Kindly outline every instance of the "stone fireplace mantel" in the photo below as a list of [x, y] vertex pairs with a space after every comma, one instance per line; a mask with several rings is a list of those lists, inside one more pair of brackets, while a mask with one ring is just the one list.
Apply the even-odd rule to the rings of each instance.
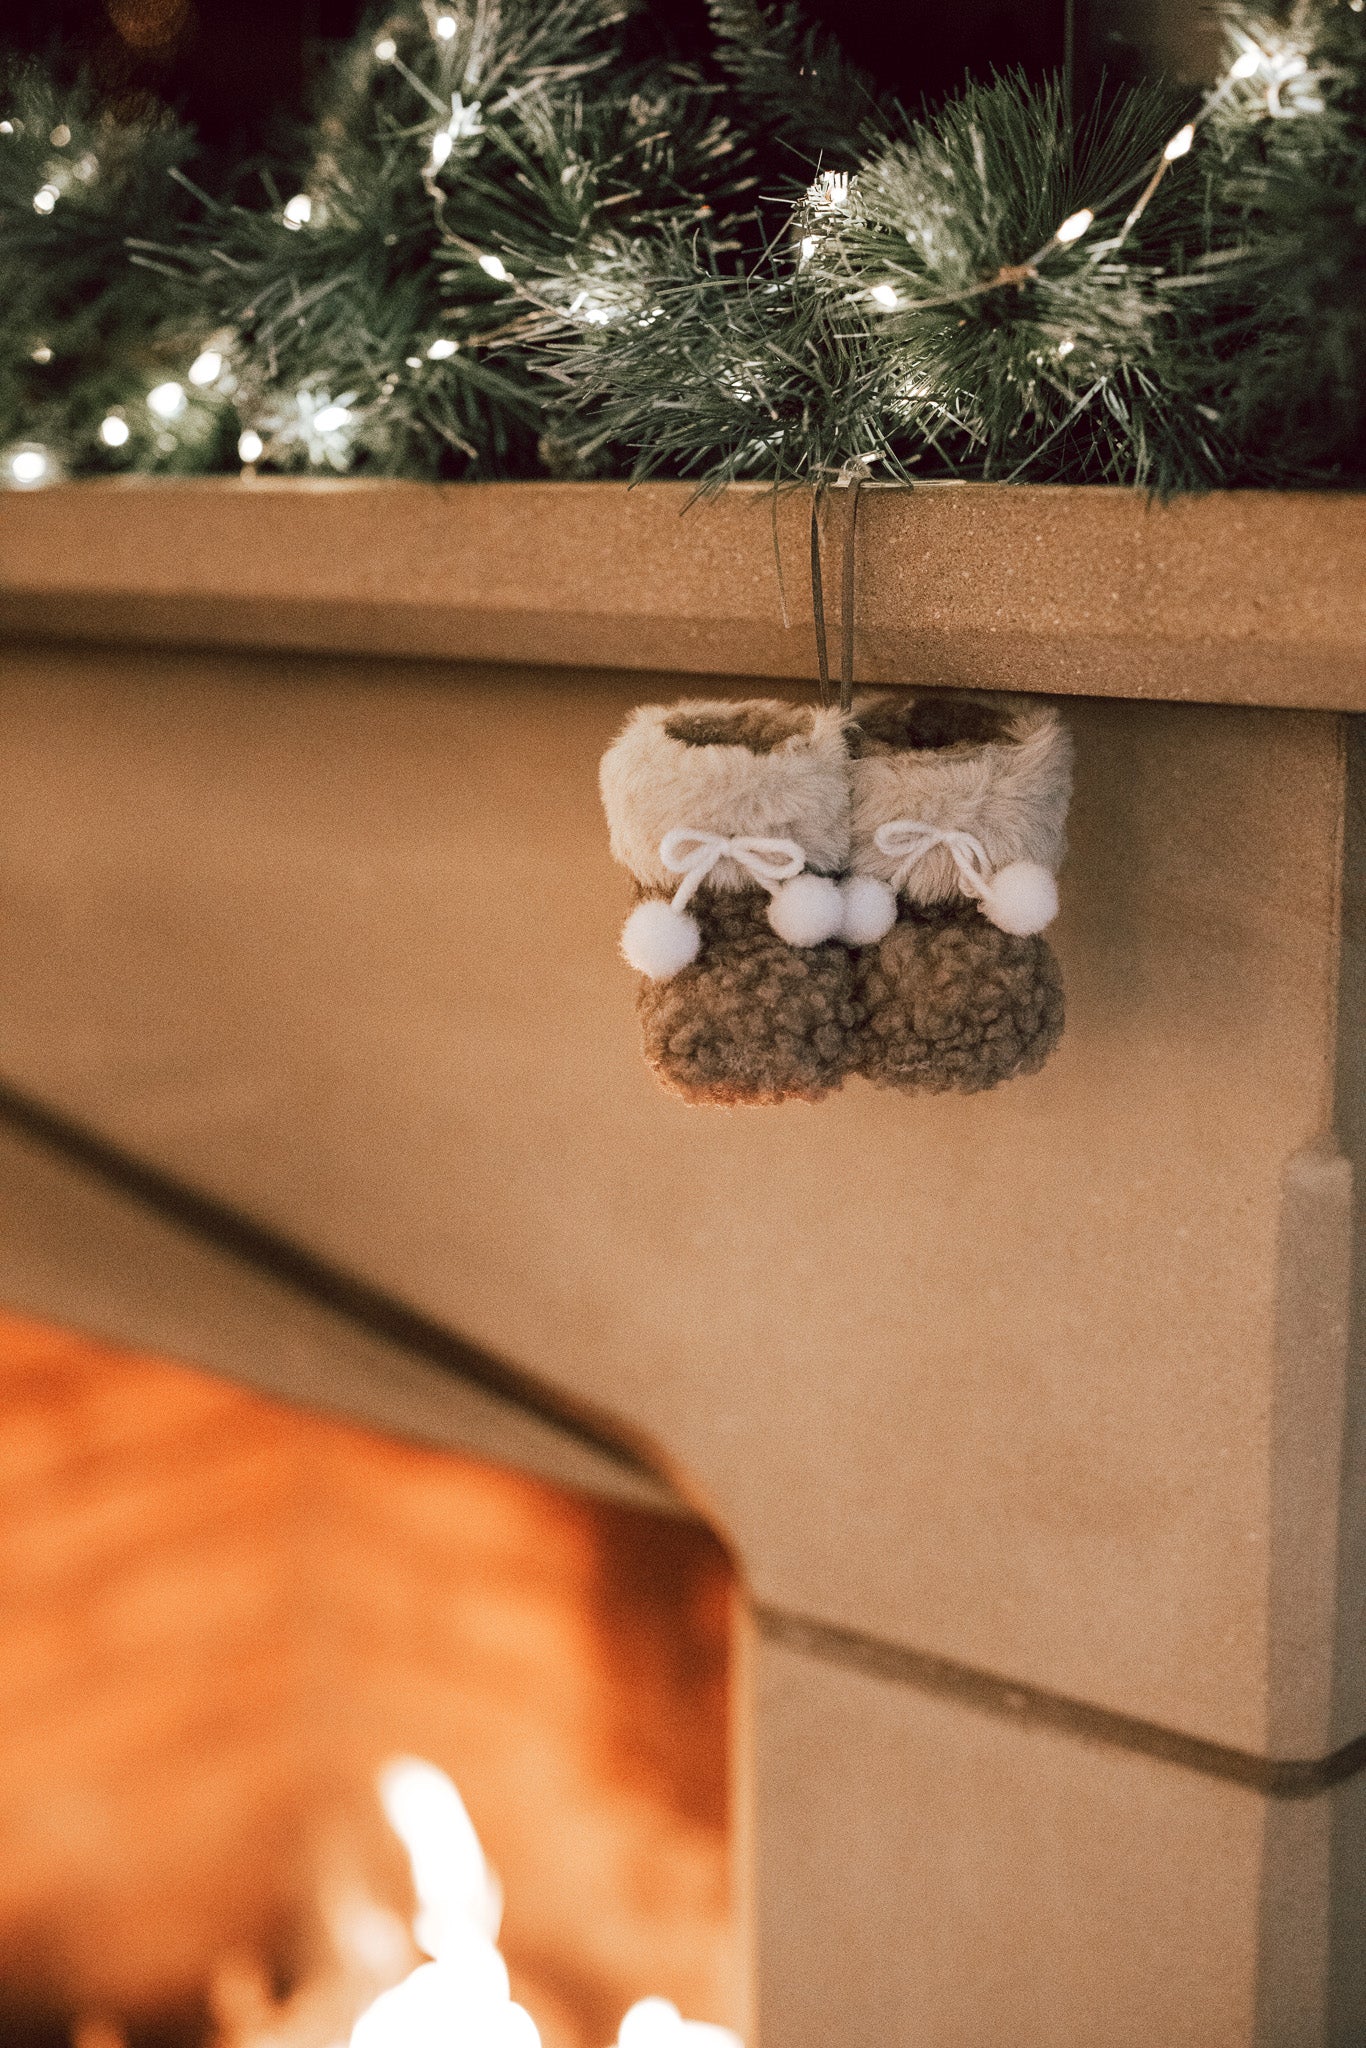
[[100, 1158], [194, 1204], [202, 1241], [216, 1213], [338, 1275], [492, 1362], [487, 1397], [527, 1405], [548, 1435], [505, 1455], [553, 1461], [557, 1417], [582, 1451], [577, 1481], [670, 1489], [733, 1545], [756, 1613], [744, 1781], [762, 2047], [1355, 2048], [1366, 2033], [1366, 1585], [1360, 1306], [1366, 1295], [1366, 1236], [1353, 1190], [1366, 1152], [1366, 944], [1361, 717], [1366, 710], [1366, 504], [1351, 497], [1244, 494], [1156, 506], [1122, 492], [941, 487], [868, 493], [860, 516], [858, 676], [1045, 691], [1069, 697], [1079, 770], [1058, 940], [1070, 1007], [1064, 1047], [1044, 1074], [985, 1097], [913, 1099], [854, 1085], [815, 1111], [692, 1113], [657, 1093], [636, 1057], [629, 976], [614, 955], [626, 887], [606, 853], [595, 762], [634, 700], [697, 689], [803, 688], [815, 670], [805, 572], [807, 500], [743, 490], [686, 513], [682, 487], [244, 483], [82, 485], [0, 499], [0, 1082], [11, 1101], [10, 1167], [47, 1191], [0, 1243], [0, 1297], [40, 1312], [125, 1319], [142, 1342], [156, 1300], [81, 1275]]
[[[816, 675], [807, 566], [809, 497], [745, 485], [701, 504], [685, 484], [443, 484], [267, 479], [85, 483], [0, 500], [0, 625], [13, 633], [68, 638], [809, 680]], [[860, 680], [896, 683], [931, 668], [941, 682], [1095, 696], [1357, 711], [1366, 708], [1366, 517], [1353, 495], [1240, 492], [1181, 500], [1166, 507], [1120, 489], [932, 485], [864, 491], [859, 530], [858, 657]], [[833, 555], [843, 506], [833, 495], [826, 546]], [[839, 580], [832, 561], [825, 581], [837, 616]]]

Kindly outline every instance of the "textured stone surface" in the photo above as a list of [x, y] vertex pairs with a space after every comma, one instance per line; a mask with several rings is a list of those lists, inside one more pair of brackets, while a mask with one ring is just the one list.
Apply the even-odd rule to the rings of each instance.
[[503, 1463], [566, 1487], [677, 1516], [687, 1515], [682, 1503], [652, 1474], [601, 1449], [515, 1397], [461, 1373], [458, 1356], [437, 1362], [375, 1328], [365, 1328], [340, 1306], [310, 1298], [281, 1275], [265, 1271], [128, 1195], [7, 1122], [0, 1112], [0, 1301], [90, 1333], [192, 1364], [308, 1409], [367, 1423], [390, 1435]]
[[[816, 673], [808, 584], [808, 498], [745, 485], [690, 509], [688, 484], [500, 484], [469, 486], [302, 479], [163, 481], [144, 478], [0, 497], [0, 622], [15, 629], [104, 640], [116, 637], [812, 679]], [[859, 525], [857, 672], [861, 679], [1133, 697], [1366, 709], [1366, 500], [1346, 494], [1214, 493], [1161, 507], [1140, 493], [1094, 487], [933, 485], [865, 491]], [[825, 588], [839, 589], [837, 506]]]
[[881, 2048], [892, 2041], [931, 2048], [1330, 2048], [1355, 2048], [1366, 2033], [1361, 1961], [1366, 1945], [1366, 1809], [1360, 1782], [1313, 1800], [1287, 1801], [1031, 1723], [1026, 1707], [993, 1715], [761, 1641], [756, 1692], [759, 1988], [766, 2048]]
[[1045, 1071], [980, 1097], [909, 1098], [854, 1082], [818, 1108], [693, 1111], [659, 1092], [637, 1056], [632, 978], [614, 953], [627, 887], [609, 860], [594, 784], [597, 758], [636, 692], [611, 679], [256, 657], [49, 652], [10, 655], [0, 715], [0, 1075], [382, 1287], [641, 1443], [733, 1540], [759, 1600], [1258, 1754], [1315, 1757], [1361, 1731], [1361, 1640], [1338, 1636], [1337, 1541], [1346, 1390], [1350, 1175], [1333, 1142], [1344, 766], [1337, 720], [1324, 715], [1094, 703], [1074, 707], [1079, 778], [1056, 944], [1068, 989], [1069, 1028]]

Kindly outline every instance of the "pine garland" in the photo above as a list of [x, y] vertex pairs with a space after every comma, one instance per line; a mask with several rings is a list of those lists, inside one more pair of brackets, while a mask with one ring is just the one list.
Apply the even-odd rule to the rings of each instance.
[[613, 0], [410, 0], [366, 29], [330, 70], [294, 169], [261, 177], [255, 199], [207, 199], [185, 177], [192, 138], [167, 118], [117, 118], [33, 66], [10, 70], [0, 93], [0, 482], [121, 468], [266, 466], [407, 475], [674, 474], [711, 489], [740, 476], [819, 485], [866, 474], [1126, 483], [1164, 492], [1224, 484], [1366, 482], [1366, 13], [1356, 0], [1296, 0], [1275, 17], [1234, 6], [1225, 78], [1203, 105], [1154, 87], [1116, 89], [1074, 121], [1060, 86], [1009, 77], [969, 87], [931, 118], [901, 115], [788, 0], [709, 0], [715, 52], [699, 65], [642, 56], [641, 25]]
[[[1212, 408], [1202, 405], [1185, 368], [1198, 298], [1191, 288], [1204, 249], [1203, 198], [1196, 181], [1166, 176], [1139, 220], [1125, 231], [1125, 221], [1148, 167], [1182, 118], [1167, 92], [1144, 88], [1126, 92], [1073, 126], [1057, 81], [1037, 89], [1014, 77], [967, 89], [934, 124], [918, 123], [870, 159], [857, 180], [857, 206], [820, 245], [833, 282], [880, 310], [880, 349], [892, 366], [907, 461], [929, 471], [991, 479], [1131, 483], [1165, 492], [1223, 482], [1231, 460]], [[1054, 231], [1086, 208], [1095, 220], [1075, 241], [1056, 241]]]
[[849, 63], [834, 36], [809, 24], [797, 0], [766, 6], [759, 0], [708, 0], [708, 10], [716, 40], [718, 64], [730, 80], [749, 123], [785, 147], [792, 159], [787, 168], [799, 177], [815, 160], [833, 170], [852, 169], [858, 162], [860, 140], [892, 118], [893, 107], [863, 72]]
[[263, 441], [262, 457], [282, 468], [361, 463], [388, 475], [522, 474], [537, 468], [543, 405], [517, 337], [516, 276], [555, 264], [571, 272], [597, 236], [704, 215], [719, 234], [754, 204], [745, 148], [717, 106], [719, 90], [682, 66], [626, 67], [620, 45], [621, 10], [607, 0], [452, 0], [399, 11], [368, 32], [333, 70], [318, 123], [319, 146], [292, 200], [210, 209], [188, 260], [213, 325], [228, 329], [244, 427]]
[[[141, 234], [165, 242], [178, 232], [185, 194], [170, 175], [189, 159], [193, 138], [164, 112], [115, 113], [99, 105], [87, 78], [63, 84], [37, 64], [15, 65], [0, 72], [0, 446], [0, 481], [41, 482], [67, 471], [204, 469], [224, 457], [222, 410], [194, 388], [176, 383], [186, 364], [186, 339], [199, 317], [186, 297], [170, 287], [153, 289], [129, 260], [127, 237]], [[11, 462], [16, 448], [21, 454], [17, 476]]]
[[895, 475], [903, 471], [888, 429], [896, 373], [862, 311], [776, 247], [749, 273], [728, 272], [701, 238], [674, 228], [645, 243], [622, 242], [599, 251], [591, 288], [607, 316], [590, 329], [570, 319], [543, 327], [535, 360], [564, 394], [555, 417], [560, 440], [590, 466], [605, 448], [627, 452], [637, 478], [659, 472], [693, 478], [710, 491], [741, 477], [822, 486], [855, 467], [882, 462]]
[[1280, 482], [1366, 479], [1366, 11], [1354, 0], [1325, 4], [1299, 0], [1284, 20], [1241, 11], [1230, 18], [1231, 49], [1256, 68], [1235, 87], [1210, 124], [1206, 188], [1221, 247], [1230, 252], [1217, 318], [1205, 322], [1200, 336], [1208, 388], [1250, 480]]

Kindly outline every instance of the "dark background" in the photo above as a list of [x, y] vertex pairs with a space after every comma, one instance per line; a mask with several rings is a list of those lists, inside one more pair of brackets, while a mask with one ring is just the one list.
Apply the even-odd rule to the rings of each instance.
[[[0, 45], [50, 54], [56, 44], [90, 64], [111, 94], [152, 92], [172, 103], [197, 126], [209, 150], [240, 159], [278, 142], [307, 102], [308, 81], [330, 46], [351, 34], [364, 17], [380, 11], [361, 0], [4, 0]], [[981, 77], [1018, 65], [1037, 77], [1063, 61], [1065, 0], [811, 0], [809, 14], [836, 30], [847, 52], [912, 108], [941, 99], [971, 74]], [[1141, 62], [1145, 0], [1074, 0], [1079, 83], [1084, 91], [1103, 66], [1129, 75]], [[647, 0], [643, 32], [686, 56], [706, 44], [704, 0]]]

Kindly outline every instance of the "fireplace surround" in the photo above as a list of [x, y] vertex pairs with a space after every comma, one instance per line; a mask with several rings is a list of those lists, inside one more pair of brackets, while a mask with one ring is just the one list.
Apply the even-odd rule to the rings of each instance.
[[[1356, 499], [1234, 494], [1160, 509], [1122, 492], [970, 487], [870, 493], [860, 524], [859, 675], [1066, 694], [1079, 767], [1058, 942], [1070, 999], [1068, 1038], [1045, 1074], [985, 1098], [907, 1101], [855, 1086], [821, 1108], [714, 1117], [667, 1102], [637, 1067], [627, 975], [612, 955], [624, 899], [596, 809], [595, 761], [633, 702], [692, 690], [806, 689], [814, 666], [799, 577], [805, 505], [744, 490], [687, 513], [677, 487], [202, 484], [66, 487], [0, 503], [0, 616], [9, 630], [0, 714], [0, 1063], [7, 1133], [0, 1294], [7, 1302], [382, 1422], [596, 1486], [685, 1505], [733, 1547], [749, 1598], [735, 1849], [754, 1956], [753, 2038], [772, 2048], [899, 2041], [1020, 2048], [1351, 2047], [1366, 2031], [1366, 1748], [1359, 1363], [1362, 978], [1360, 713], [1366, 709], [1366, 526]], [[127, 1255], [154, 1228], [165, 1253]]]

